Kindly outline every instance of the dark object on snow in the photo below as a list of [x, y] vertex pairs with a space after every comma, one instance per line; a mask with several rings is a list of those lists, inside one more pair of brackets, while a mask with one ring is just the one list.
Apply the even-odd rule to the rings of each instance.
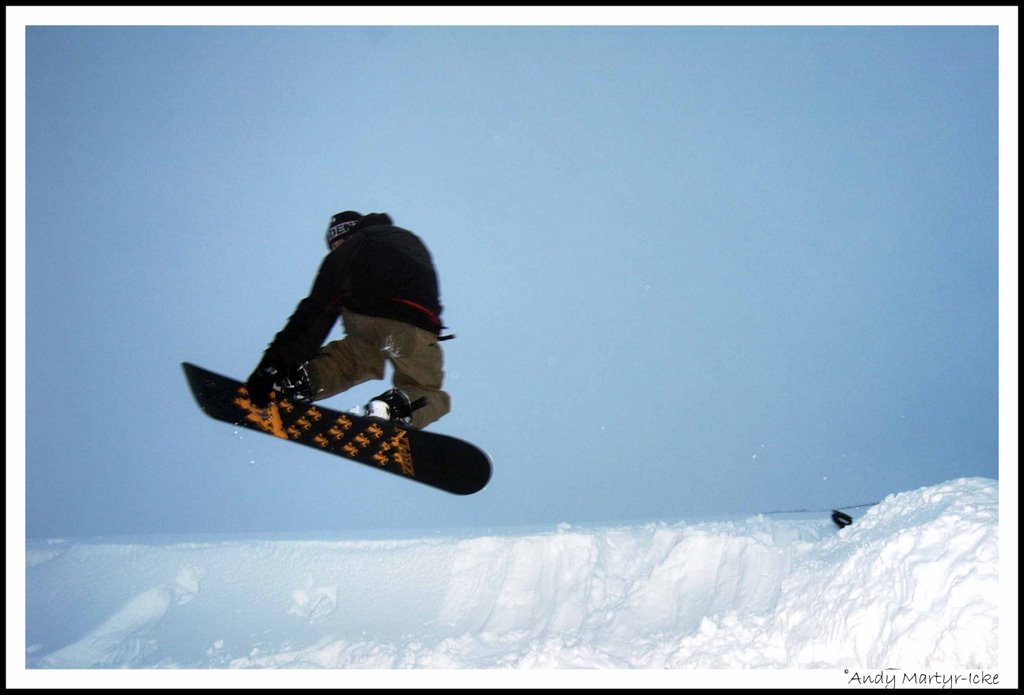
[[852, 517], [838, 510], [832, 510], [832, 514], [831, 517], [834, 522], [841, 529], [853, 523]]

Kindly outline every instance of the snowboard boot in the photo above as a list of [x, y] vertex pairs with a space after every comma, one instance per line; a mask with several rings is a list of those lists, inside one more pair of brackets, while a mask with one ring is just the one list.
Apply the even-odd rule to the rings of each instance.
[[280, 381], [279, 388], [284, 398], [293, 401], [302, 403], [311, 401], [314, 397], [313, 390], [305, 362], [297, 367], [287, 376]]
[[415, 403], [411, 402], [409, 397], [402, 389], [394, 388], [374, 398], [365, 406], [365, 416], [387, 420], [406, 425], [411, 425], [413, 411], [426, 405], [426, 398], [420, 398]]

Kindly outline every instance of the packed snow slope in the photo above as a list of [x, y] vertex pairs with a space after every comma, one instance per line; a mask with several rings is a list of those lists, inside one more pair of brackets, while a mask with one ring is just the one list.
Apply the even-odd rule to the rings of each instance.
[[563, 526], [530, 533], [466, 534], [383, 540], [283, 540], [237, 538], [189, 542], [109, 539], [30, 541], [27, 546], [26, 605], [26, 662], [29, 669], [116, 668], [266, 668], [479, 669], [511, 668], [686, 669], [995, 669], [999, 634], [997, 482], [974, 477], [891, 496], [862, 513], [842, 531], [825, 514], [799, 519], [760, 515], [743, 520], [643, 524], [593, 528]]

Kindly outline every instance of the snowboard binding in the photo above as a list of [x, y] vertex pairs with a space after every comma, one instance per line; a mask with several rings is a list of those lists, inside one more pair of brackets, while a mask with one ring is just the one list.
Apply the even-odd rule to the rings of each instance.
[[405, 425], [410, 425], [412, 421], [412, 413], [427, 404], [427, 397], [422, 397], [413, 402], [405, 392], [397, 388], [392, 388], [369, 401], [364, 408], [364, 414], [367, 416], [399, 423]]
[[303, 403], [312, 401], [314, 395], [312, 386], [308, 372], [304, 363], [295, 368], [275, 385], [285, 398], [294, 401]]

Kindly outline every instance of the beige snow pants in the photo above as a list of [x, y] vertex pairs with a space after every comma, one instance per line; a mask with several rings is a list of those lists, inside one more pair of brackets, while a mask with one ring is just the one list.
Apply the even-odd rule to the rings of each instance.
[[315, 400], [321, 400], [342, 392], [371, 379], [383, 379], [386, 361], [390, 361], [394, 368], [393, 385], [403, 390], [413, 402], [422, 396], [427, 397], [427, 405], [413, 412], [412, 426], [420, 429], [437, 420], [451, 410], [450, 394], [441, 389], [444, 376], [442, 351], [436, 334], [406, 323], [385, 318], [367, 316], [343, 310], [342, 321], [346, 335], [343, 339], [326, 344], [307, 365]]

